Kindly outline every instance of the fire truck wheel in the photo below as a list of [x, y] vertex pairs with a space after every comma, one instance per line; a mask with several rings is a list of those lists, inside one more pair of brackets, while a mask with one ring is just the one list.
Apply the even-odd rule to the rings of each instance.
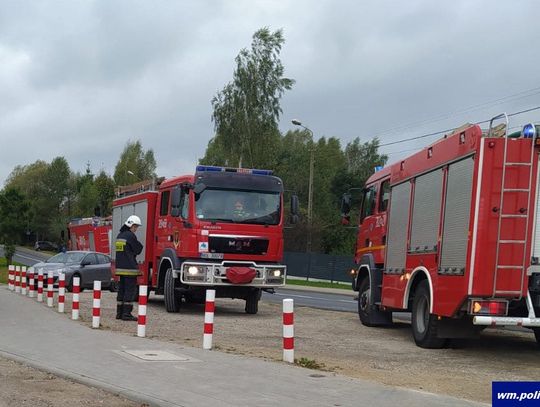
[[257, 289], [250, 291], [246, 298], [245, 312], [248, 314], [257, 314], [258, 312], [258, 303], [262, 293], [260, 289]]
[[538, 346], [540, 346], [540, 328], [533, 328], [533, 330], [537, 343]]
[[392, 312], [378, 311], [372, 307], [371, 292], [369, 285], [369, 278], [364, 278], [359, 287], [358, 304], [358, 313], [360, 320], [363, 325], [371, 327], [382, 326], [387, 326], [392, 324]]
[[436, 315], [430, 314], [430, 294], [428, 281], [424, 279], [418, 286], [414, 296], [411, 321], [413, 336], [416, 343], [419, 347], [436, 349], [437, 348], [442, 348], [446, 342], [446, 338], [439, 338], [437, 335], [439, 321]]
[[173, 277], [173, 271], [169, 268], [166, 273], [165, 277], [164, 288], [164, 296], [166, 311], [169, 312], [179, 312], [181, 303], [181, 298], [175, 291], [175, 284], [176, 280]]

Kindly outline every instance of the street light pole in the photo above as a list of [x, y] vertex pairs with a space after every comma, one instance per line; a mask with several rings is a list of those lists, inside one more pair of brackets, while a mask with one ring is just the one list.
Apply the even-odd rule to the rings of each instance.
[[310, 253], [312, 249], [312, 217], [313, 195], [313, 188], [314, 166], [314, 135], [312, 130], [302, 124], [299, 120], [293, 119], [292, 124], [302, 127], [306, 130], [311, 134], [312, 142], [310, 150], [310, 161], [309, 174], [308, 197], [308, 207], [307, 209], [308, 227], [307, 252]]

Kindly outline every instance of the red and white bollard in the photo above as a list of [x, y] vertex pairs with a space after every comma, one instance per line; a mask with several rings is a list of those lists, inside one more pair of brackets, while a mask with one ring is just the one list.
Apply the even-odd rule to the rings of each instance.
[[215, 290], [210, 289], [206, 291], [206, 296], [205, 311], [204, 322], [203, 349], [212, 350], [213, 330], [214, 317], [215, 305]]
[[8, 270], [8, 289], [12, 291], [14, 291], [15, 287], [15, 266], [13, 265], [9, 265]]
[[21, 291], [21, 285], [20, 287], [21, 281], [21, 270], [20, 266], [16, 266], [15, 271], [15, 291], [16, 293], [20, 293]]
[[294, 303], [293, 299], [284, 299], [283, 302], [283, 361], [291, 363], [294, 363]]
[[31, 298], [35, 297], [34, 296], [35, 291], [34, 289], [35, 285], [34, 274], [34, 269], [35, 268], [31, 267], [28, 269], [29, 285], [28, 296]]
[[147, 287], [148, 286], [144, 285], [139, 286], [138, 310], [138, 316], [137, 337], [145, 337], [146, 331], [146, 325], [147, 303]]
[[53, 289], [53, 271], [49, 270], [47, 274], [47, 306], [49, 307], [53, 307], [53, 300], [54, 296]]
[[92, 322], [92, 328], [99, 328], [100, 324], [100, 310], [101, 288], [101, 281], [94, 281], [93, 292], [93, 299]]
[[21, 269], [21, 295], [26, 296], [27, 294], [27, 283], [26, 274], [27, 270], [26, 266], [22, 266]]
[[80, 277], [76, 276], [72, 277], [72, 288], [73, 292], [72, 303], [72, 320], [78, 320], [79, 318], [79, 311], [80, 281]]
[[63, 273], [59, 273], [59, 277], [58, 300], [58, 312], [60, 313], [64, 313], [65, 303], [65, 274]]
[[43, 302], [43, 288], [44, 280], [43, 271], [41, 268], [38, 272], [38, 282], [37, 301], [39, 302]]

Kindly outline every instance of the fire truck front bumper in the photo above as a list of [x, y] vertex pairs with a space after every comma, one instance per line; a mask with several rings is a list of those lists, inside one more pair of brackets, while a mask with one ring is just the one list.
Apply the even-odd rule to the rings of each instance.
[[231, 262], [225, 261], [218, 263], [203, 262], [185, 261], [182, 265], [177, 274], [181, 282], [187, 285], [208, 286], [234, 286], [240, 284], [234, 284], [230, 282], [227, 276], [227, 270], [233, 266], [240, 266], [247, 267], [255, 271], [255, 276], [252, 281], [241, 285], [251, 287], [270, 288], [284, 286], [286, 278], [286, 266], [278, 264], [258, 264], [254, 262], [243, 262], [235, 261], [233, 265]]
[[508, 326], [533, 327], [540, 327], [540, 318], [516, 317], [502, 317], [480, 316], [475, 316], [473, 319], [473, 325], [494, 326]]

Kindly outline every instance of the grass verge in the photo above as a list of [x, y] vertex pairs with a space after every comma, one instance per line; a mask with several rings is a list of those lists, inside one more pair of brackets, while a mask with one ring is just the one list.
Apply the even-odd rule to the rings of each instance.
[[[7, 262], [6, 258], [0, 257], [0, 284], [7, 284], [8, 282], [8, 271]], [[22, 265], [22, 264], [14, 262], [12, 263], [15, 265]]]
[[324, 288], [334, 288], [341, 289], [352, 290], [351, 283], [335, 283], [320, 281], [309, 281], [301, 279], [287, 279], [286, 284], [288, 286], [293, 285], [300, 286], [304, 286]]

